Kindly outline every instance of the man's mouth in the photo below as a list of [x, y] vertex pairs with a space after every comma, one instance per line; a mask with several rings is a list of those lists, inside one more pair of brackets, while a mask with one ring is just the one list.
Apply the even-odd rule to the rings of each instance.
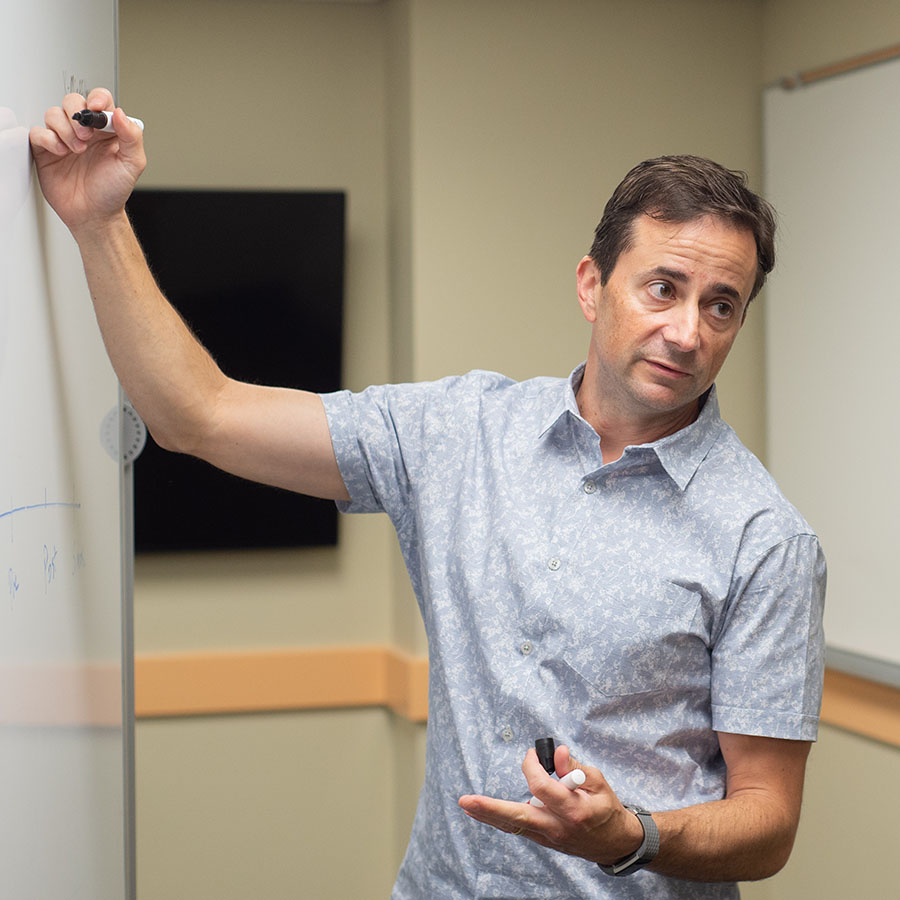
[[650, 359], [645, 360], [653, 369], [661, 374], [674, 378], [686, 378], [691, 377], [691, 373], [683, 369], [677, 367], [670, 364]]

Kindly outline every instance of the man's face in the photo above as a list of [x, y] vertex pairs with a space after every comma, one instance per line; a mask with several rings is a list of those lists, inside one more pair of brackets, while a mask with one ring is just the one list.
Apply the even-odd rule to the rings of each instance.
[[751, 232], [709, 216], [681, 224], [664, 223], [642, 214], [633, 224], [633, 246], [620, 255], [607, 284], [601, 288], [599, 271], [588, 256], [578, 266], [579, 297], [585, 317], [593, 324], [588, 371], [596, 381], [607, 403], [613, 403], [617, 412], [638, 422], [649, 422], [687, 408], [712, 385], [742, 324], [757, 268], [756, 246]]

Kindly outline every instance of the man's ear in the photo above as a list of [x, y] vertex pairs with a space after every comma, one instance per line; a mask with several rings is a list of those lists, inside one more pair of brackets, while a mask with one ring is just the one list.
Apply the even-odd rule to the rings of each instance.
[[593, 323], [597, 316], [597, 296], [601, 287], [600, 283], [601, 275], [600, 271], [593, 259], [589, 256], [584, 256], [576, 268], [578, 298], [584, 317], [589, 323]]

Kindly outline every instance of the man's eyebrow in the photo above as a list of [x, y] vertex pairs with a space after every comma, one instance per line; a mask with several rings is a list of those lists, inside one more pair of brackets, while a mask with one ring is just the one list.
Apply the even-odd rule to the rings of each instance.
[[664, 266], [657, 266], [643, 273], [644, 277], [662, 277], [672, 281], [686, 283], [689, 279], [688, 275], [683, 271], [669, 268]]
[[[644, 273], [644, 277], [661, 277], [679, 283], [685, 283], [689, 281], [689, 276], [683, 271], [663, 266], [657, 266]], [[722, 282], [712, 285], [712, 292], [728, 296], [739, 302], [743, 302], [743, 298], [738, 290], [733, 286], [727, 283]]]

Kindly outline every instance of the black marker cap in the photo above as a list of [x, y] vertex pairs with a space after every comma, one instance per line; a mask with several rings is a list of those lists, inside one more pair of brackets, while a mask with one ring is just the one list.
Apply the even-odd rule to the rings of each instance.
[[102, 128], [106, 126], [108, 121], [108, 115], [101, 111], [94, 111], [87, 109], [75, 113], [71, 118], [86, 127]]
[[555, 770], [554, 756], [555, 752], [555, 743], [552, 737], [536, 739], [535, 744], [535, 748], [540, 762], [543, 767], [549, 774], [553, 774]]

